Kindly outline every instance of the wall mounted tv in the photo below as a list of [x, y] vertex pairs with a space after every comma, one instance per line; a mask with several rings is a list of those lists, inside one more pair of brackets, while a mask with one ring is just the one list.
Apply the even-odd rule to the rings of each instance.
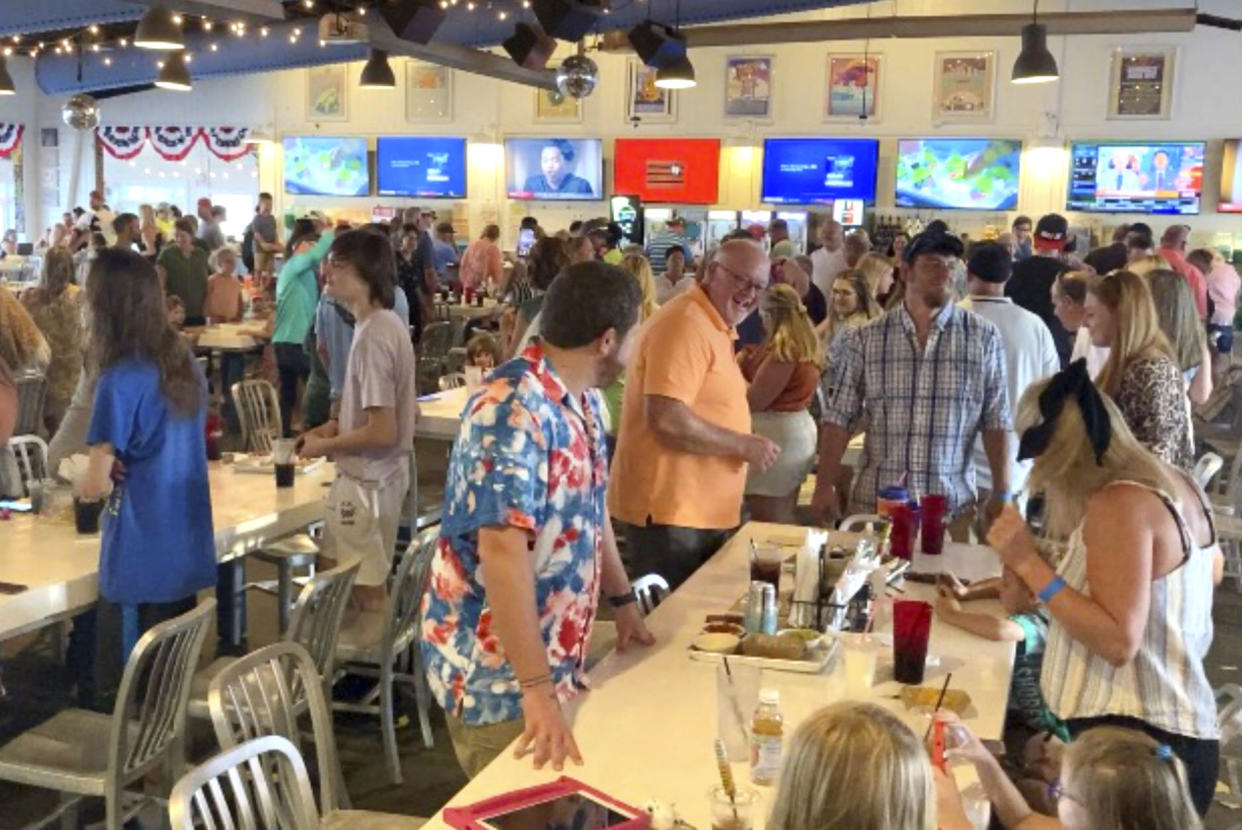
[[715, 204], [718, 194], [720, 139], [641, 139], [619, 138], [615, 140], [614, 193], [635, 195], [649, 203]]
[[985, 210], [1011, 210], [1017, 208], [1022, 144], [1019, 140], [967, 138], [922, 138], [899, 140], [896, 176], [895, 203], [898, 207]]
[[527, 200], [558, 200], [571, 201], [604, 200], [603, 188], [602, 141], [598, 139], [570, 139], [550, 137], [546, 138], [509, 138], [505, 140], [507, 190], [509, 198]]
[[1076, 211], [1156, 214], [1195, 215], [1200, 212], [1205, 142], [1120, 142], [1094, 141], [1071, 143], [1067, 209]]
[[391, 136], [377, 138], [377, 191], [379, 196], [402, 196], [432, 198], [464, 198], [466, 194], [466, 138], [408, 136]]
[[282, 142], [284, 191], [290, 194], [336, 196], [367, 196], [371, 191], [366, 139], [359, 137], [336, 138], [315, 136], [311, 137], [285, 136]]
[[798, 138], [765, 139], [761, 201], [774, 204], [827, 204], [839, 199], [853, 199], [873, 203], [875, 197], [878, 141], [870, 139]]
[[1242, 166], [1239, 151], [1242, 147], [1242, 139], [1231, 139], [1224, 141], [1222, 166], [1221, 171], [1220, 197], [1217, 208], [1219, 212], [1230, 213], [1242, 213]]

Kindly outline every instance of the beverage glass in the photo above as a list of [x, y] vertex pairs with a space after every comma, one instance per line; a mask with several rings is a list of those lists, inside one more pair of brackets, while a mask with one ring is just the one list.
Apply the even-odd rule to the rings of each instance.
[[272, 442], [276, 482], [278, 488], [293, 487], [295, 474], [295, 455], [296, 441], [292, 439], [278, 439]]
[[878, 643], [868, 634], [842, 634], [842, 662], [845, 692], [847, 699], [865, 699], [871, 694], [878, 658]]
[[890, 549], [893, 556], [902, 559], [911, 560], [913, 555], [914, 535], [916, 526], [914, 509], [912, 505], [908, 503], [892, 505], [890, 515], [892, 525], [890, 539]]
[[777, 546], [757, 546], [752, 548], [750, 559], [750, 581], [762, 581], [771, 584], [779, 596], [780, 579], [783, 560], [783, 549]]
[[721, 786], [712, 789], [709, 795], [712, 811], [712, 830], [751, 830], [758, 801], [757, 791], [746, 788], [737, 788], [733, 800]]
[[483, 376], [483, 371], [481, 367], [475, 366], [465, 366], [464, 371], [467, 391], [472, 393], [481, 385]]
[[762, 681], [762, 670], [753, 666], [746, 666], [731, 662], [727, 673], [723, 663], [716, 665], [716, 702], [718, 726], [718, 734], [724, 743], [729, 761], [744, 762], [749, 758], [749, 719], [757, 705], [759, 692]]
[[74, 501], [74, 514], [76, 530], [80, 534], [93, 534], [99, 532], [100, 526], [100, 516], [106, 500], [85, 501], [75, 496]]
[[898, 600], [894, 604], [893, 627], [894, 676], [897, 682], [905, 684], [919, 684], [923, 682], [932, 617], [932, 606], [926, 602], [911, 600]]
[[920, 503], [921, 519], [920, 523], [921, 535], [921, 551], [928, 555], [940, 555], [943, 551], [945, 531], [945, 521], [948, 509], [947, 497], [939, 494], [929, 494], [922, 497]]

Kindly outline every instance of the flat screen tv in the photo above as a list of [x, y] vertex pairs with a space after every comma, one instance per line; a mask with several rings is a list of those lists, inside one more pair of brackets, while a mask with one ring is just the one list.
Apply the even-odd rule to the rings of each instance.
[[1098, 141], [1071, 143], [1067, 210], [1092, 212], [1197, 215], [1200, 211], [1205, 146], [1205, 142], [1119, 142]]
[[637, 195], [646, 203], [715, 204], [718, 194], [720, 139], [640, 139], [618, 138], [615, 143], [614, 193]]
[[282, 139], [284, 191], [289, 194], [336, 196], [367, 196], [370, 192], [370, 178], [366, 138], [295, 137], [287, 136]]
[[428, 198], [464, 198], [466, 194], [466, 139], [446, 137], [392, 136], [378, 138], [376, 157], [378, 196], [404, 196]]
[[826, 204], [841, 199], [852, 199], [872, 203], [875, 197], [878, 141], [871, 139], [796, 138], [765, 139], [761, 202], [776, 204]]
[[507, 190], [509, 198], [527, 200], [594, 201], [604, 199], [602, 161], [602, 141], [598, 139], [571, 139], [551, 137], [547, 138], [509, 138], [505, 140]]
[[1221, 175], [1221, 190], [1217, 211], [1227, 213], [1242, 213], [1242, 166], [1239, 152], [1242, 139], [1229, 139], [1224, 142]]
[[922, 138], [899, 140], [896, 172], [895, 203], [898, 207], [982, 210], [1011, 210], [1017, 208], [1022, 144], [1019, 140], [964, 138]]

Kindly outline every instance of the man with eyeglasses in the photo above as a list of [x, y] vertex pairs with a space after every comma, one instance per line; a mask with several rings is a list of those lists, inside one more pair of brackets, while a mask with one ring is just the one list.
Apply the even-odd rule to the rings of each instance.
[[631, 574], [658, 573], [676, 588], [718, 549], [738, 524], [748, 463], [766, 471], [778, 456], [780, 447], [765, 437], [752, 434], [746, 383], [734, 358], [735, 326], [755, 309], [769, 278], [769, 263], [763, 249], [751, 241], [735, 240], [721, 244], [701, 283], [670, 300], [644, 325], [626, 381], [617, 449], [609, 491], [611, 515], [623, 523]]
[[972, 524], [975, 501], [972, 455], [976, 435], [980, 435], [991, 474], [992, 491], [985, 510], [989, 519], [998, 514], [1003, 503], [1012, 499], [1007, 441], [1011, 427], [1003, 341], [995, 324], [954, 304], [953, 267], [962, 253], [961, 241], [949, 234], [923, 233], [913, 239], [904, 252], [908, 273], [904, 303], [878, 319], [845, 333], [834, 351], [831, 386], [833, 393], [823, 413], [817, 481], [812, 507], [819, 520], [829, 524], [840, 517], [843, 505], [834, 482], [841, 480], [841, 459], [853, 428], [866, 414], [868, 423], [861, 465], [849, 502], [850, 512], [874, 512], [879, 488], [903, 483], [914, 500], [928, 494], [945, 494], [955, 521], [949, 525], [956, 539]]

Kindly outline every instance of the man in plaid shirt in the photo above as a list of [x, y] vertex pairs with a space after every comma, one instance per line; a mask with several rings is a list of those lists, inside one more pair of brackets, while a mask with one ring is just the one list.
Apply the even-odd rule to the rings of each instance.
[[866, 439], [849, 506], [852, 511], [874, 511], [878, 489], [903, 482], [914, 499], [929, 493], [947, 495], [951, 513], [959, 514], [975, 504], [972, 453], [977, 435], [981, 435], [994, 485], [985, 513], [990, 520], [1010, 497], [1007, 443], [1011, 422], [1002, 337], [993, 323], [954, 304], [953, 265], [963, 252], [960, 240], [947, 234], [923, 233], [906, 246], [907, 284], [902, 305], [859, 329], [847, 332], [834, 350], [829, 379], [833, 390], [823, 415], [817, 481], [812, 507], [822, 522], [829, 523], [839, 518], [842, 505], [835, 483], [840, 480], [841, 459], [852, 430], [865, 414]]

